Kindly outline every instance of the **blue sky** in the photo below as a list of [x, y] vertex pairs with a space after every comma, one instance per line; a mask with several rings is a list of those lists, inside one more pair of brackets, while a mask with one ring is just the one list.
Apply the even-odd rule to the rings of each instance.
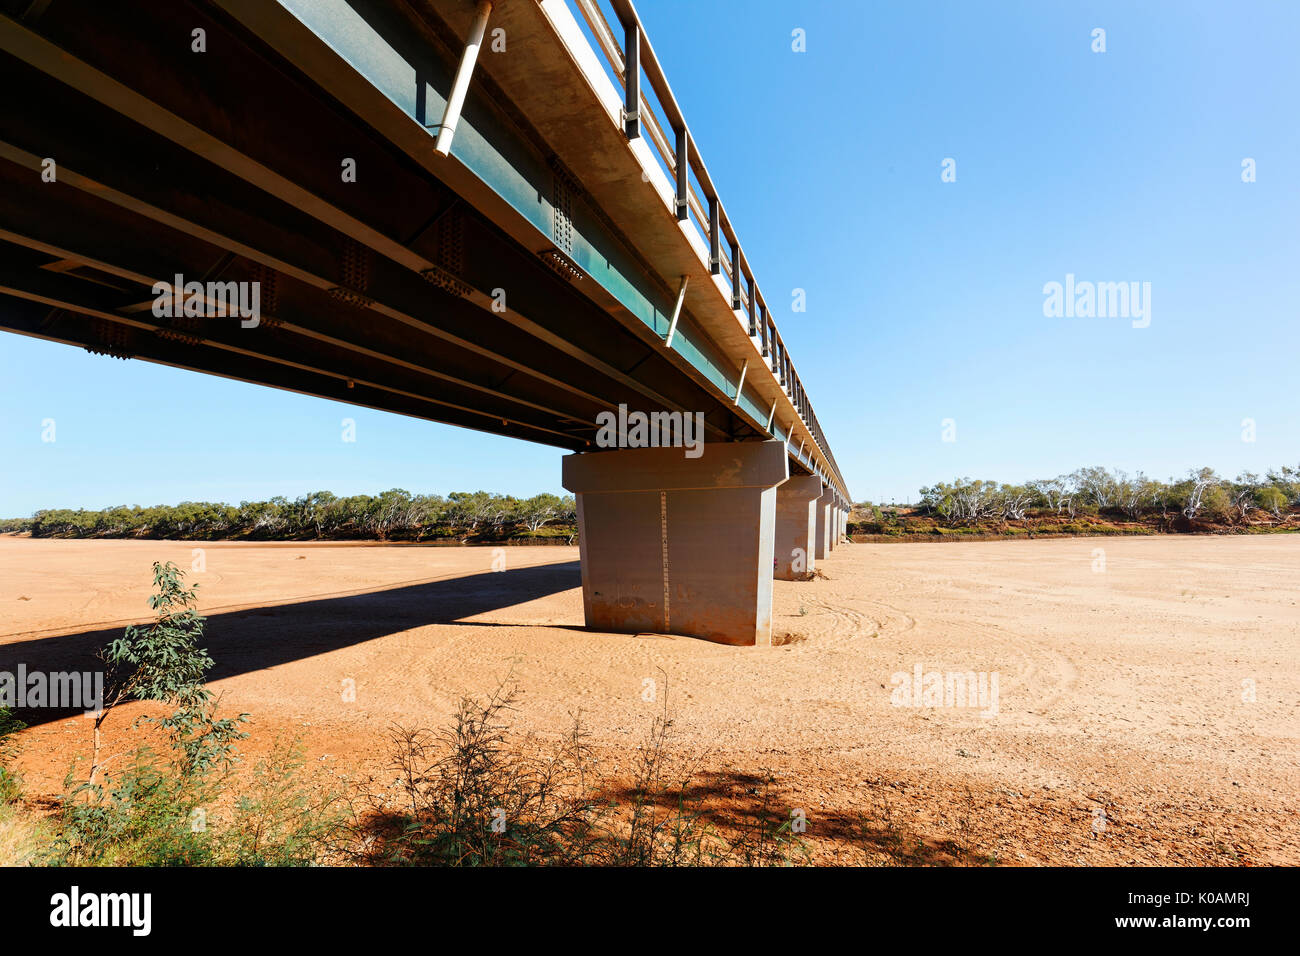
[[[1300, 461], [1300, 165], [1300, 59], [1293, 55], [1300, 5], [1285, 3], [866, 3], [859, 0], [642, 0], [638, 8], [856, 499], [909, 500], [923, 484], [962, 475], [1020, 481], [1098, 463], [1167, 477], [1207, 463], [1229, 474]], [[345, 495], [398, 487], [433, 492], [478, 488], [519, 495], [559, 490], [559, 450], [135, 362], [5, 334], [0, 337], [0, 516], [26, 515], [37, 508], [292, 496], [322, 487]], [[1136, 330], [1126, 318], [1044, 318], [1043, 285], [1069, 273], [1081, 281], [1151, 283], [1151, 325]], [[793, 289], [806, 289], [807, 312], [790, 313]], [[357, 420], [356, 443], [339, 438], [344, 417]], [[1241, 163], [1256, 161], [1257, 182], [1242, 183]], [[941, 182], [941, 163], [955, 159], [956, 182]], [[56, 420], [56, 442], [40, 441], [46, 418]], [[1096, 27], [1106, 30], [1106, 53], [1091, 50]], [[956, 441], [942, 441], [942, 420], [955, 420]], [[790, 49], [796, 27], [806, 34], [806, 53]], [[1256, 441], [1241, 440], [1246, 418], [1255, 421]]]

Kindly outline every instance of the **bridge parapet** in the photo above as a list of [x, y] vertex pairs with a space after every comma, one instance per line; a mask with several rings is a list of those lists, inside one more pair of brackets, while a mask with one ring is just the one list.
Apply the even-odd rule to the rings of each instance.
[[[825, 467], [811, 461], [810, 472], [821, 475], [847, 498], [847, 490], [805, 388], [743, 250], [737, 232], [724, 207], [683, 114], [631, 0], [544, 0], [542, 7], [563, 3], [580, 14], [587, 38], [602, 54], [609, 79], [622, 88], [622, 104], [618, 119], [629, 142], [648, 138], [656, 164], [669, 182], [676, 217], [704, 249], [709, 272], [759, 350], [808, 433], [808, 438], [825, 459]], [[802, 459], [801, 450], [793, 456]]]

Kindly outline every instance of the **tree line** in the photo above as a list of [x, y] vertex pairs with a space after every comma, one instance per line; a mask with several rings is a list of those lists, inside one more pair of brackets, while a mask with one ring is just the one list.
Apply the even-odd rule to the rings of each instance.
[[[336, 496], [324, 490], [291, 500], [284, 497], [242, 503], [192, 502], [147, 507], [122, 505], [99, 510], [55, 509], [37, 511], [31, 518], [0, 519], [0, 532], [29, 532], [33, 537], [104, 538], [262, 539], [499, 540], [514, 538], [560, 538], [571, 542], [576, 536], [575, 498], [545, 493], [522, 499], [480, 491], [416, 496], [403, 489], [392, 489], [377, 495]], [[1109, 516], [1138, 521], [1158, 520], [1163, 527], [1183, 521], [1234, 524], [1283, 521], [1300, 508], [1300, 467], [1283, 466], [1258, 475], [1247, 471], [1230, 480], [1207, 468], [1194, 469], [1181, 479], [1160, 480], [1098, 466], [1082, 468], [1063, 476], [1016, 485], [964, 477], [920, 489], [917, 511], [951, 526], [1047, 517]], [[878, 519], [892, 513], [864, 501], [856, 509]]]
[[1233, 479], [1220, 476], [1211, 468], [1192, 469], [1184, 478], [1165, 481], [1097, 466], [1082, 468], [1067, 475], [1015, 485], [964, 477], [920, 489], [919, 510], [953, 525], [1054, 515], [1071, 518], [1081, 515], [1109, 515], [1136, 520], [1156, 518], [1231, 524], [1257, 520], [1284, 520], [1300, 503], [1300, 467], [1283, 466], [1260, 475], [1246, 471]]
[[414, 495], [403, 489], [392, 489], [377, 495], [336, 496], [328, 491], [313, 492], [292, 500], [282, 497], [233, 505], [219, 502], [192, 502], [146, 507], [121, 505], [100, 510], [56, 509], [37, 511], [31, 518], [0, 521], [0, 532], [30, 532], [33, 537], [176, 538], [195, 539], [333, 539], [366, 538], [413, 540], [448, 538], [464, 541], [518, 537], [573, 537], [576, 520], [574, 497], [545, 493], [522, 499], [485, 492], [453, 492], [448, 495]]

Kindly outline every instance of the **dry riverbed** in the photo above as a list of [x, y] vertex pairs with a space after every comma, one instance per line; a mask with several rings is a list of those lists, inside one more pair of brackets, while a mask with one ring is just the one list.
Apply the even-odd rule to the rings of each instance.
[[[806, 817], [808, 843], [816, 862], [989, 862], [1005, 864], [1297, 864], [1300, 855], [1300, 536], [1057, 539], [949, 544], [845, 544], [823, 564], [824, 580], [775, 583], [776, 647], [731, 648], [682, 637], [584, 631], [576, 547], [504, 549], [505, 571], [493, 571], [493, 549], [343, 544], [268, 544], [0, 539], [0, 668], [79, 669], [127, 623], [147, 619], [151, 561], [172, 560], [195, 573], [223, 711], [254, 715], [249, 754], [263, 752], [274, 738], [300, 736], [318, 773], [396, 795], [385, 747], [393, 724], [434, 727], [445, 723], [462, 695], [485, 695], [508, 677], [522, 690], [514, 727], [544, 738], [561, 736], [579, 714], [605, 774], [626, 775], [653, 716], [665, 707], [674, 719], [673, 746], [699, 766], [695, 795], [722, 820], [757, 801], [769, 776], [774, 807]], [[74, 717], [35, 723], [24, 734], [20, 768], [34, 797], [57, 795], [72, 759], [89, 751], [88, 720]], [[963, 707], [911, 692], [919, 666], [922, 690], [950, 672], [982, 678], [985, 698]]]

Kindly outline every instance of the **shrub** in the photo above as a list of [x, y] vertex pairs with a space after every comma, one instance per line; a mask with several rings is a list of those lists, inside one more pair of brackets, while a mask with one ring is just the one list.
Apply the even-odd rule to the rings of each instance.
[[397, 727], [392, 734], [393, 761], [403, 783], [404, 805], [400, 812], [379, 811], [369, 818], [365, 862], [392, 865], [444, 865], [448, 866], [559, 865], [654, 866], [788, 863], [804, 850], [770, 805], [770, 777], [763, 784], [758, 807], [723, 833], [711, 823], [691, 794], [692, 776], [688, 766], [670, 757], [669, 744], [672, 721], [664, 714], [655, 719], [640, 749], [631, 785], [623, 790], [599, 779], [580, 724], [547, 753], [532, 738], [515, 739], [506, 719], [517, 698], [514, 689], [503, 686], [485, 700], [463, 699], [451, 723], [438, 732]]
[[[217, 719], [215, 701], [203, 681], [213, 661], [200, 644], [204, 620], [196, 611], [196, 590], [184, 587], [181, 573], [172, 563], [153, 565], [155, 593], [149, 600], [158, 617], [148, 627], [132, 627], [100, 653], [108, 671], [106, 700], [94, 726], [95, 740], [89, 779], [78, 784], [69, 772], [56, 821], [56, 830], [41, 857], [49, 865], [301, 865], [315, 862], [333, 850], [349, 819], [335, 796], [311, 796], [301, 779], [301, 750], [295, 746], [278, 747], [254, 769], [250, 787], [237, 797], [232, 789], [236, 741], [248, 736], [238, 728], [247, 718]], [[101, 726], [115, 707], [129, 700], [167, 701], [177, 709], [167, 718], [137, 718], [132, 729], [147, 721], [161, 729], [168, 750], [160, 754], [143, 745], [108, 759], [101, 754]], [[110, 773], [107, 765], [121, 757], [124, 768]], [[222, 820], [220, 807], [233, 807]]]
[[249, 866], [303, 866], [340, 859], [346, 851], [345, 844], [351, 833], [352, 814], [342, 797], [333, 791], [319, 792], [306, 786], [303, 778], [304, 758], [302, 746], [296, 742], [277, 742], [267, 757], [258, 762], [249, 784], [242, 789], [236, 801], [229, 823], [218, 830], [214, 860], [224, 865]]
[[1257, 506], [1271, 514], [1276, 518], [1280, 518], [1286, 510], [1288, 505], [1288, 498], [1284, 491], [1275, 486], [1260, 488], [1255, 495]]
[[17, 734], [25, 725], [16, 719], [8, 709], [0, 707], [0, 806], [16, 801], [21, 793], [21, 779], [11, 766], [13, 758], [17, 755], [19, 745]]
[[203, 681], [213, 662], [206, 650], [199, 647], [205, 619], [196, 611], [197, 588], [184, 588], [183, 573], [172, 563], [153, 563], [154, 594], [148, 600], [157, 620], [145, 627], [127, 626], [124, 635], [99, 653], [106, 672], [104, 704], [94, 721], [94, 753], [88, 786], [94, 787], [100, 767], [102, 726], [117, 706], [131, 699], [165, 702], [177, 707], [170, 716], [153, 720], [168, 736], [174, 748], [183, 755], [183, 771], [203, 773], [220, 764], [228, 767], [232, 759], [234, 742], [246, 736], [237, 726], [247, 720], [247, 714], [234, 719], [216, 719], [214, 701]]
[[40, 823], [22, 812], [17, 804], [0, 802], [0, 867], [11, 867], [31, 865], [38, 860], [41, 846], [45, 845], [48, 838]]

